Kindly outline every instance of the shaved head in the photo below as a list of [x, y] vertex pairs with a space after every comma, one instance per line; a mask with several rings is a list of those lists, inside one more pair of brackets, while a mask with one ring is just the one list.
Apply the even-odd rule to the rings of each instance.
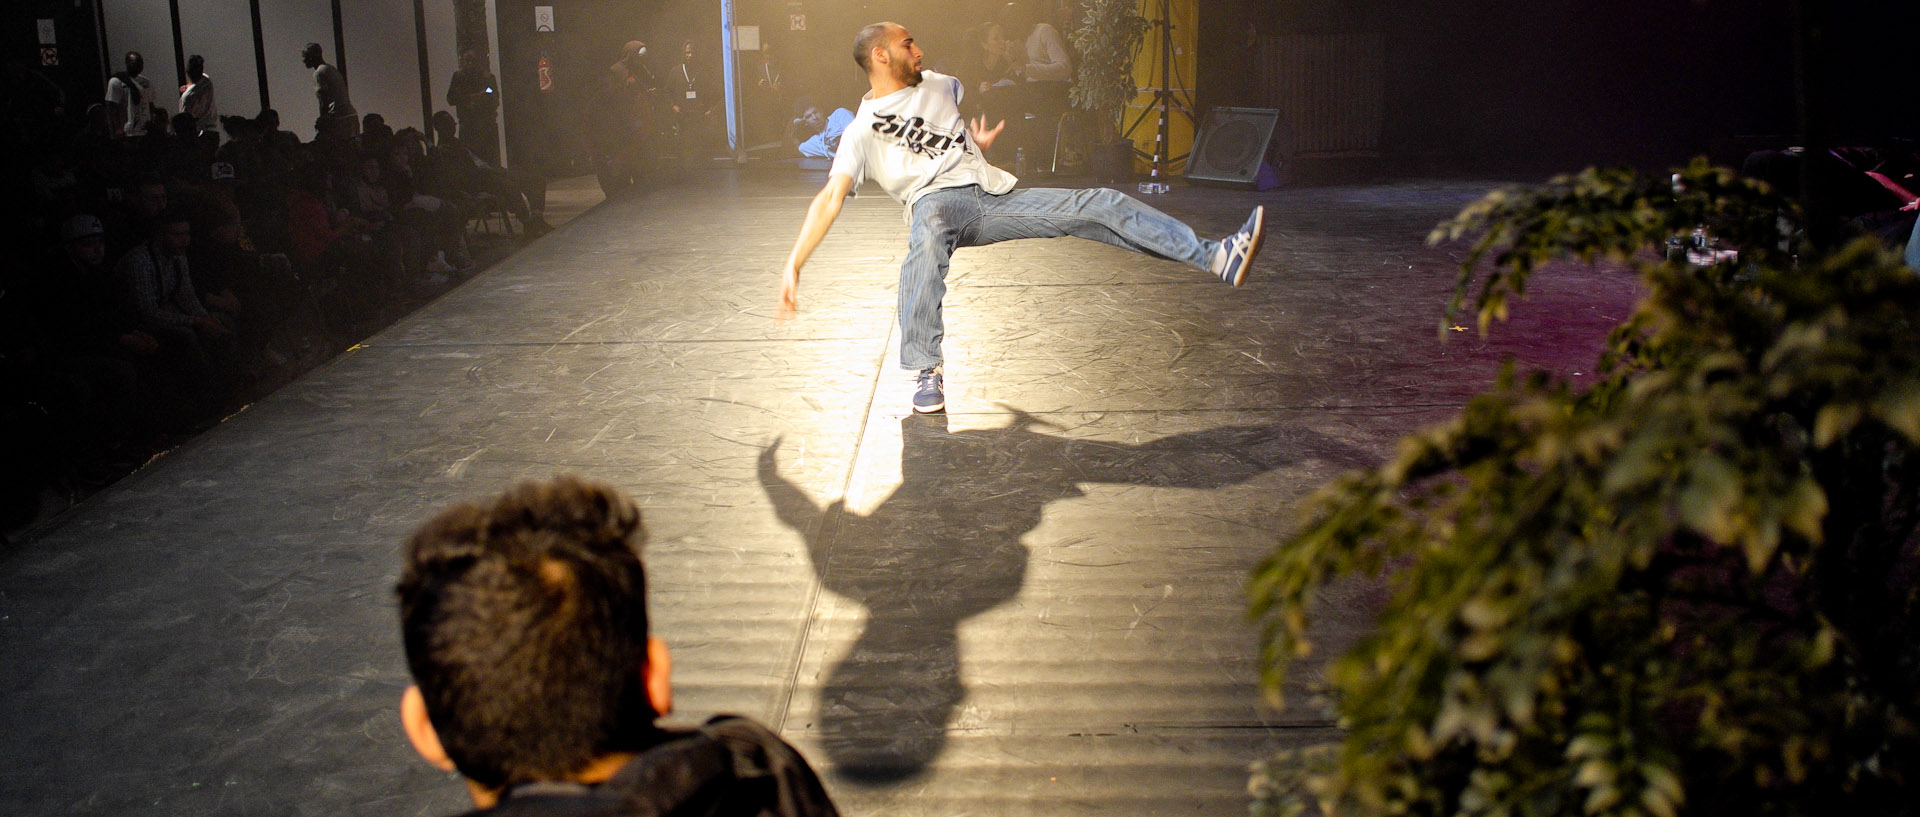
[[871, 72], [871, 53], [873, 49], [884, 45], [888, 37], [894, 30], [904, 28], [895, 23], [885, 21], [864, 26], [857, 35], [854, 47], [854, 59], [863, 72]]

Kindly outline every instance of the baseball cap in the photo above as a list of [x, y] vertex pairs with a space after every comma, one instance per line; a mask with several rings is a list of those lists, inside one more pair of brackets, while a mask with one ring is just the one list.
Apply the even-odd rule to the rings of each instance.
[[61, 241], [72, 241], [104, 235], [104, 228], [100, 219], [92, 215], [83, 214], [74, 216], [63, 223], [61, 229]]

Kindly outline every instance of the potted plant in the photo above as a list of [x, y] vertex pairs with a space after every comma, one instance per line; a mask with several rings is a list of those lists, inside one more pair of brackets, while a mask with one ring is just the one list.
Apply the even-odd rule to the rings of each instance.
[[1136, 97], [1137, 90], [1133, 74], [1133, 62], [1150, 23], [1139, 13], [1137, 0], [1087, 0], [1080, 23], [1073, 31], [1071, 39], [1080, 59], [1069, 95], [1071, 105], [1093, 113], [1096, 135], [1090, 158], [1093, 172], [1101, 179], [1118, 179], [1132, 171], [1133, 144], [1120, 136], [1119, 123], [1127, 104]]

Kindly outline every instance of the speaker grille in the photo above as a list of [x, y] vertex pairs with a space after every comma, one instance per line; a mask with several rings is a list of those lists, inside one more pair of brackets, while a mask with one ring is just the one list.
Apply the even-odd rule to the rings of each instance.
[[1258, 173], [1276, 126], [1278, 111], [1274, 109], [1225, 107], [1210, 109], [1201, 125], [1192, 159], [1188, 164], [1187, 177], [1191, 179], [1238, 183], [1252, 183]]
[[1234, 120], [1226, 123], [1213, 132], [1205, 147], [1204, 158], [1206, 163], [1217, 170], [1236, 174], [1242, 171], [1251, 163], [1257, 167], [1265, 145], [1265, 135], [1253, 124], [1244, 120]]

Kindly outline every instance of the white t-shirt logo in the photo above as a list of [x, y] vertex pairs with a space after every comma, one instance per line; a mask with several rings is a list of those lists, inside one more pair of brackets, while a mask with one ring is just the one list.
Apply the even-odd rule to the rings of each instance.
[[904, 117], [894, 114], [878, 114], [872, 128], [875, 133], [898, 143], [914, 153], [929, 156], [937, 156], [958, 145], [965, 150], [966, 132], [964, 127], [952, 132], [932, 127], [921, 117]]

